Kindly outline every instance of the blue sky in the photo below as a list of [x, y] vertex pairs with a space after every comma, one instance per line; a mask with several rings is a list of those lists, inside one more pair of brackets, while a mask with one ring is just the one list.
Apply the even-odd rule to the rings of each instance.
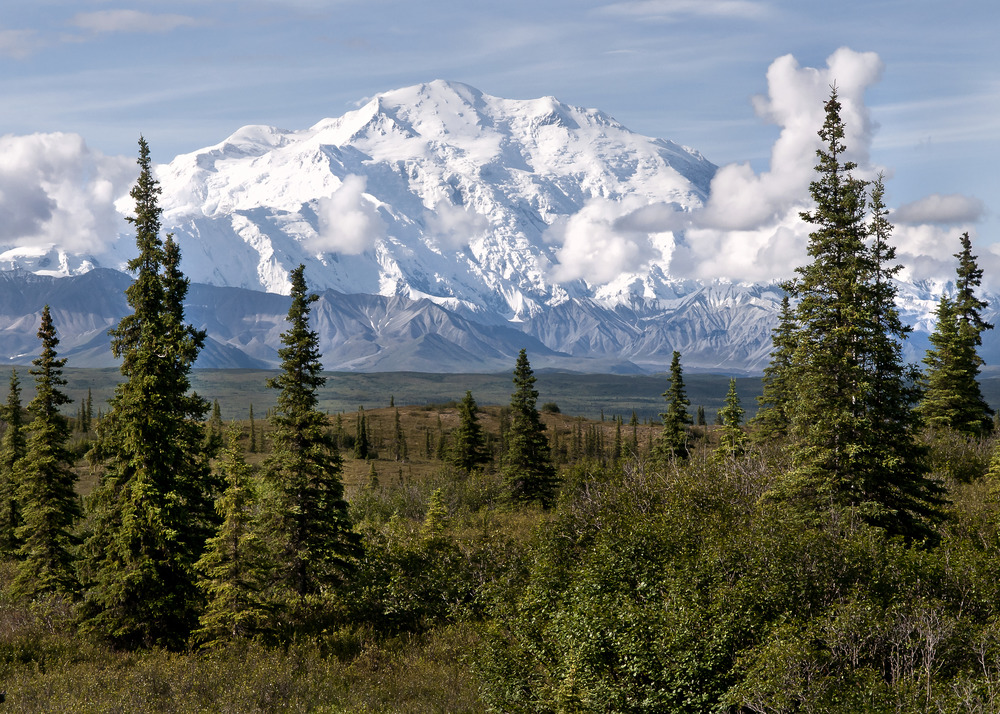
[[878, 56], [861, 88], [871, 125], [866, 136], [871, 163], [887, 171], [887, 203], [917, 212], [943, 236], [950, 230], [971, 229], [983, 251], [1000, 236], [1000, 20], [991, 0], [940, 2], [913, 0], [817, 2], [810, 0], [552, 0], [485, 2], [366, 0], [211, 0], [131, 3], [96, 0], [34, 0], [30, 3], [5, 3], [0, 18], [0, 136], [63, 132], [81, 136], [87, 150], [109, 157], [134, 157], [137, 136], [144, 133], [158, 162], [218, 142], [244, 124], [263, 123], [294, 130], [343, 113], [375, 93], [438, 78], [466, 82], [490, 94], [516, 99], [552, 95], [570, 104], [600, 108], [639, 133], [667, 138], [698, 149], [717, 165], [748, 162], [754, 172], [767, 172], [782, 127], [774, 124], [753, 98], [795, 89], [769, 74], [778, 59], [791, 54], [796, 68], [824, 68], [839, 47]]

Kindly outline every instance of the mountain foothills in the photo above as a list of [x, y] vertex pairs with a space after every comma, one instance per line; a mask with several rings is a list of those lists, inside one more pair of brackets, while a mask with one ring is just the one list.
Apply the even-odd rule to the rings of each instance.
[[[218, 145], [180, 156], [158, 169], [164, 230], [174, 233], [192, 284], [186, 308], [191, 321], [208, 336], [199, 367], [277, 367], [278, 339], [288, 307], [289, 273], [299, 263], [320, 297], [314, 317], [326, 368], [342, 370], [494, 371], [507, 369], [523, 346], [537, 365], [595, 372], [663, 371], [676, 348], [690, 369], [754, 373], [765, 367], [782, 294], [775, 285], [705, 284], [671, 277], [668, 268], [676, 237], [673, 232], [655, 233], [620, 250], [601, 231], [642, 231], [640, 207], [684, 214], [704, 206], [716, 167], [697, 152], [662, 139], [639, 136], [600, 111], [569, 106], [551, 98], [524, 101], [495, 98], [466, 85], [437, 81], [378, 95], [354, 111], [296, 132], [261, 126], [244, 127]], [[119, 271], [135, 252], [127, 230], [99, 253], [71, 254], [56, 248], [0, 247], [0, 357], [25, 365], [38, 351], [35, 335], [42, 306], [48, 302], [72, 366], [110, 366], [107, 330], [126, 313], [121, 291], [128, 277]], [[929, 325], [936, 301], [922, 286], [905, 286], [901, 293], [904, 319]], [[928, 346], [923, 332], [907, 355], [916, 361]], [[987, 336], [983, 352], [989, 362], [1000, 345]]]

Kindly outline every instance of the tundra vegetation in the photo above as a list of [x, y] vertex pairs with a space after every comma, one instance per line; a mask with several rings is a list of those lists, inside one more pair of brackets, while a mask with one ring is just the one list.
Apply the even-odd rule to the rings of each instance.
[[1000, 440], [978, 382], [983, 303], [975, 296], [982, 276], [967, 234], [958, 239], [956, 293], [943, 296], [923, 372], [901, 361], [906, 332], [894, 304], [895, 259], [881, 180], [862, 182], [845, 156], [836, 91], [829, 97], [812, 194], [810, 260], [789, 283], [758, 410], [750, 422], [733, 379], [712, 427], [700, 407], [692, 420], [680, 353], [673, 352], [660, 423], [610, 409], [597, 420], [567, 415], [554, 401], [536, 407], [538, 381], [523, 350], [513, 368], [509, 404], [480, 406], [470, 389], [461, 401], [425, 406], [400, 405], [387, 393], [381, 407], [326, 413], [317, 406], [325, 382], [303, 269], [291, 271], [292, 302], [280, 354], [283, 366], [269, 381], [277, 406], [225, 425], [220, 407], [191, 390], [191, 370], [204, 336], [183, 321], [186, 288], [175, 242], [159, 236], [158, 188], [141, 140], [135, 222], [139, 251], [127, 300], [135, 311], [111, 332], [123, 379], [105, 409], [88, 398], [70, 406], [54, 318], [43, 311], [33, 399], [23, 407], [21, 375], [12, 372], [0, 419], [0, 683], [11, 711], [452, 712], [1000, 712]]

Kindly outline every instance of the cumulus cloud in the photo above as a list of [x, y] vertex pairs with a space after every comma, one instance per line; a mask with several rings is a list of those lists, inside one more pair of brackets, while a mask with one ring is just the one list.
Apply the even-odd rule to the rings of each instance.
[[432, 211], [426, 211], [425, 218], [429, 235], [442, 250], [459, 250], [467, 246], [472, 238], [485, 232], [489, 226], [485, 217], [475, 211], [443, 201], [437, 204]]
[[175, 14], [156, 14], [124, 9], [91, 12], [76, 14], [70, 24], [82, 29], [97, 33], [159, 33], [171, 31], [180, 27], [190, 27], [198, 25], [196, 18]]
[[601, 198], [590, 199], [580, 211], [564, 220], [556, 222], [546, 233], [545, 240], [558, 246], [555, 250], [556, 263], [550, 271], [550, 277], [556, 284], [581, 279], [593, 285], [604, 285], [624, 273], [640, 271], [654, 258], [662, 257], [653, 245], [648, 231], [632, 229], [626, 216], [640, 209], [638, 198], [617, 202]]
[[553, 232], [553, 239], [561, 245], [555, 253], [559, 264], [550, 272], [554, 279], [584, 278], [592, 283], [606, 283], [622, 272], [636, 271], [656, 254], [650, 236], [672, 232], [676, 238], [670, 257], [669, 274], [682, 278], [764, 281], [789, 278], [805, 261], [809, 227], [798, 215], [810, 205], [809, 183], [815, 178], [816, 151], [822, 145], [817, 133], [825, 118], [824, 103], [836, 85], [846, 132], [847, 159], [859, 163], [858, 177], [873, 177], [879, 169], [871, 165], [869, 154], [876, 126], [863, 102], [866, 89], [879, 79], [884, 65], [876, 54], [841, 48], [830, 56], [824, 69], [801, 67], [791, 54], [774, 60], [767, 73], [768, 93], [754, 99], [754, 108], [761, 118], [782, 128], [771, 152], [769, 169], [757, 174], [749, 164], [737, 163], [721, 167], [713, 179], [708, 200], [703, 208], [686, 214], [670, 203], [636, 206], [634, 201], [617, 204], [595, 200]]
[[757, 175], [747, 164], [733, 164], [721, 167], [713, 179], [709, 201], [698, 221], [702, 226], [736, 230], [753, 230], [771, 225], [783, 219], [791, 209], [797, 211], [809, 198], [808, 186], [813, 177], [817, 150], [821, 144], [817, 134], [824, 120], [824, 105], [832, 86], [836, 85], [846, 132], [847, 159], [857, 162], [864, 169], [869, 165], [869, 153], [875, 127], [864, 104], [864, 91], [879, 79], [883, 65], [875, 53], [859, 53], [843, 47], [828, 58], [826, 69], [802, 68], [791, 54], [781, 57], [772, 63], [767, 74], [769, 95], [754, 97], [754, 107], [759, 117], [781, 127], [781, 132], [772, 149], [769, 170]]
[[982, 200], [958, 194], [932, 194], [916, 201], [901, 206], [892, 213], [892, 220], [898, 224], [947, 224], [952, 225], [978, 221], [984, 213], [984, 206]]
[[80, 135], [56, 133], [0, 137], [0, 244], [5, 247], [50, 246], [77, 254], [97, 254], [108, 248], [125, 226], [121, 216], [115, 209], [115, 200], [127, 193], [138, 172], [134, 159], [126, 157], [109, 157], [88, 148]]
[[330, 197], [319, 200], [316, 208], [319, 220], [319, 234], [306, 245], [317, 252], [339, 253], [345, 255], [358, 255], [373, 248], [377, 241], [385, 237], [387, 228], [372, 199], [365, 195], [366, 181], [364, 177], [351, 174], [346, 176], [341, 185]]

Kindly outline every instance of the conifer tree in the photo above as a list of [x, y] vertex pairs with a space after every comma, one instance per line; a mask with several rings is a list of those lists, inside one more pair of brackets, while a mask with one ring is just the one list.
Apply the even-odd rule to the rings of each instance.
[[310, 304], [318, 298], [308, 293], [303, 265], [290, 273], [292, 300], [287, 319], [290, 327], [281, 335], [281, 374], [267, 381], [268, 387], [279, 390], [276, 408], [271, 418], [273, 450], [263, 473], [274, 499], [271, 505], [269, 531], [273, 534], [277, 599], [305, 617], [311, 616], [299, 608], [308, 607], [310, 597], [327, 595], [347, 577], [360, 553], [359, 539], [352, 529], [341, 481], [342, 461], [327, 427], [325, 414], [318, 410], [317, 390], [324, 385], [317, 333], [309, 328]]
[[486, 450], [485, 439], [477, 414], [478, 408], [471, 391], [467, 391], [465, 396], [459, 406], [460, 424], [453, 434], [451, 454], [451, 460], [457, 467], [469, 472], [478, 466], [487, 463], [490, 459]]
[[37, 335], [43, 344], [40, 356], [33, 361], [36, 395], [27, 408], [32, 417], [25, 455], [17, 467], [21, 473], [18, 495], [23, 523], [17, 528], [20, 560], [14, 584], [17, 593], [28, 596], [54, 592], [71, 593], [77, 589], [73, 552], [76, 540], [72, 529], [83, 513], [75, 490], [76, 476], [71, 467], [71, 457], [66, 447], [70, 434], [69, 421], [58, 411], [61, 406], [70, 403], [70, 398], [60, 389], [67, 384], [62, 375], [66, 360], [57, 356], [58, 337], [47, 304], [43, 310]]
[[2, 410], [2, 417], [6, 426], [0, 446], [0, 556], [10, 557], [15, 555], [20, 545], [16, 535], [16, 529], [21, 525], [21, 511], [18, 499], [18, 491], [20, 483], [20, 474], [16, 466], [26, 453], [26, 445], [23, 427], [20, 383], [16, 369], [11, 371], [7, 401]]
[[356, 435], [353, 455], [355, 459], [368, 459], [370, 454], [370, 445], [368, 433], [367, 422], [364, 411], [363, 406], [359, 406], [356, 424]]
[[981, 312], [987, 304], [976, 297], [975, 290], [980, 286], [982, 273], [972, 252], [970, 236], [966, 233], [960, 237], [961, 251], [954, 256], [959, 260], [956, 281], [956, 293], [954, 297], [942, 296], [936, 314], [936, 327], [930, 337], [931, 347], [924, 360], [926, 367], [924, 378], [925, 391], [919, 407], [926, 425], [936, 429], [952, 429], [966, 436], [979, 436], [989, 432], [992, 427], [992, 410], [983, 398], [978, 378], [983, 361], [975, 349], [982, 344], [981, 333], [994, 327], [982, 319]]
[[699, 405], [696, 410], [696, 417], [695, 422], [696, 426], [701, 427], [707, 426], [706, 417], [704, 406]]
[[82, 431], [87, 434], [92, 430], [93, 412], [92, 390], [88, 388], [87, 398], [86, 398], [82, 415], [83, 417]]
[[256, 427], [252, 402], [249, 406], [249, 442], [248, 449], [249, 453], [256, 453], [258, 449], [256, 431]]
[[807, 249], [812, 262], [797, 269], [799, 276], [784, 287], [796, 302], [790, 372], [794, 396], [788, 403], [789, 433], [793, 442], [794, 472], [779, 483], [774, 493], [796, 505], [804, 515], [847, 514], [895, 533], [918, 539], [930, 535], [927, 522], [937, 516], [940, 489], [928, 478], [921, 451], [915, 442], [916, 420], [911, 407], [914, 396], [910, 370], [903, 364], [901, 342], [906, 333], [894, 302], [896, 290], [891, 278], [899, 269], [887, 241], [891, 232], [882, 200], [881, 179], [871, 192], [872, 224], [866, 224], [866, 184], [852, 176], [856, 164], [844, 160], [844, 125], [840, 116], [840, 105], [835, 88], [825, 106], [826, 118], [819, 134], [825, 145], [818, 151], [817, 178], [809, 185], [815, 207], [801, 216], [814, 226]]
[[218, 399], [214, 399], [211, 414], [207, 424], [205, 440], [205, 451], [211, 456], [215, 456], [222, 447], [223, 439], [223, 424], [221, 415], [221, 411]]
[[673, 350], [668, 389], [662, 394], [668, 403], [667, 412], [659, 414], [662, 420], [662, 430], [656, 445], [656, 453], [659, 458], [686, 458], [688, 451], [686, 426], [692, 424], [692, 419], [687, 409], [690, 404], [685, 391], [679, 352]]
[[782, 298], [778, 324], [772, 332], [772, 349], [770, 362], [764, 371], [763, 384], [763, 392], [757, 399], [759, 407], [757, 413], [750, 423], [754, 428], [754, 435], [757, 440], [767, 442], [787, 436], [790, 419], [791, 403], [794, 397], [792, 366], [792, 359], [796, 345], [795, 338], [795, 324], [787, 293]]
[[735, 379], [731, 377], [729, 387], [725, 400], [725, 405], [719, 412], [722, 422], [722, 428], [720, 438], [720, 444], [716, 453], [724, 457], [733, 457], [741, 455], [746, 447], [747, 437], [742, 427], [745, 412], [741, 405], [737, 391]]
[[208, 539], [205, 550], [196, 566], [200, 574], [199, 585], [206, 597], [206, 607], [199, 619], [199, 628], [193, 636], [206, 647], [211, 647], [232, 639], [260, 635], [269, 629], [269, 612], [263, 595], [270, 575], [266, 547], [255, 527], [259, 513], [259, 500], [255, 493], [252, 469], [244, 459], [240, 443], [240, 431], [235, 424], [230, 428], [222, 465], [225, 489], [214, 505], [222, 521], [215, 536]]
[[536, 408], [538, 393], [534, 388], [535, 378], [528, 361], [525, 349], [521, 349], [515, 366], [513, 381], [515, 386], [510, 405], [510, 425], [507, 435], [507, 448], [503, 463], [503, 477], [511, 500], [522, 503], [536, 501], [546, 508], [553, 504], [558, 484], [555, 468], [550, 459], [549, 445], [544, 433], [544, 425]]
[[81, 570], [85, 591], [82, 611], [85, 627], [121, 646], [182, 646], [196, 620], [200, 599], [194, 566], [214, 525], [214, 484], [203, 449], [206, 401], [190, 390], [190, 370], [204, 342], [204, 333], [184, 323], [183, 303], [189, 284], [179, 270], [180, 252], [172, 238], [160, 239], [159, 184], [153, 176], [148, 145], [139, 138], [139, 178], [131, 193], [137, 208], [129, 221], [135, 226], [138, 255], [127, 266], [136, 277], [125, 293], [132, 311], [111, 332], [113, 355], [120, 359], [124, 380], [116, 389], [109, 414], [103, 419], [95, 454], [105, 462], [105, 471], [91, 498], [90, 534], [83, 548]]

